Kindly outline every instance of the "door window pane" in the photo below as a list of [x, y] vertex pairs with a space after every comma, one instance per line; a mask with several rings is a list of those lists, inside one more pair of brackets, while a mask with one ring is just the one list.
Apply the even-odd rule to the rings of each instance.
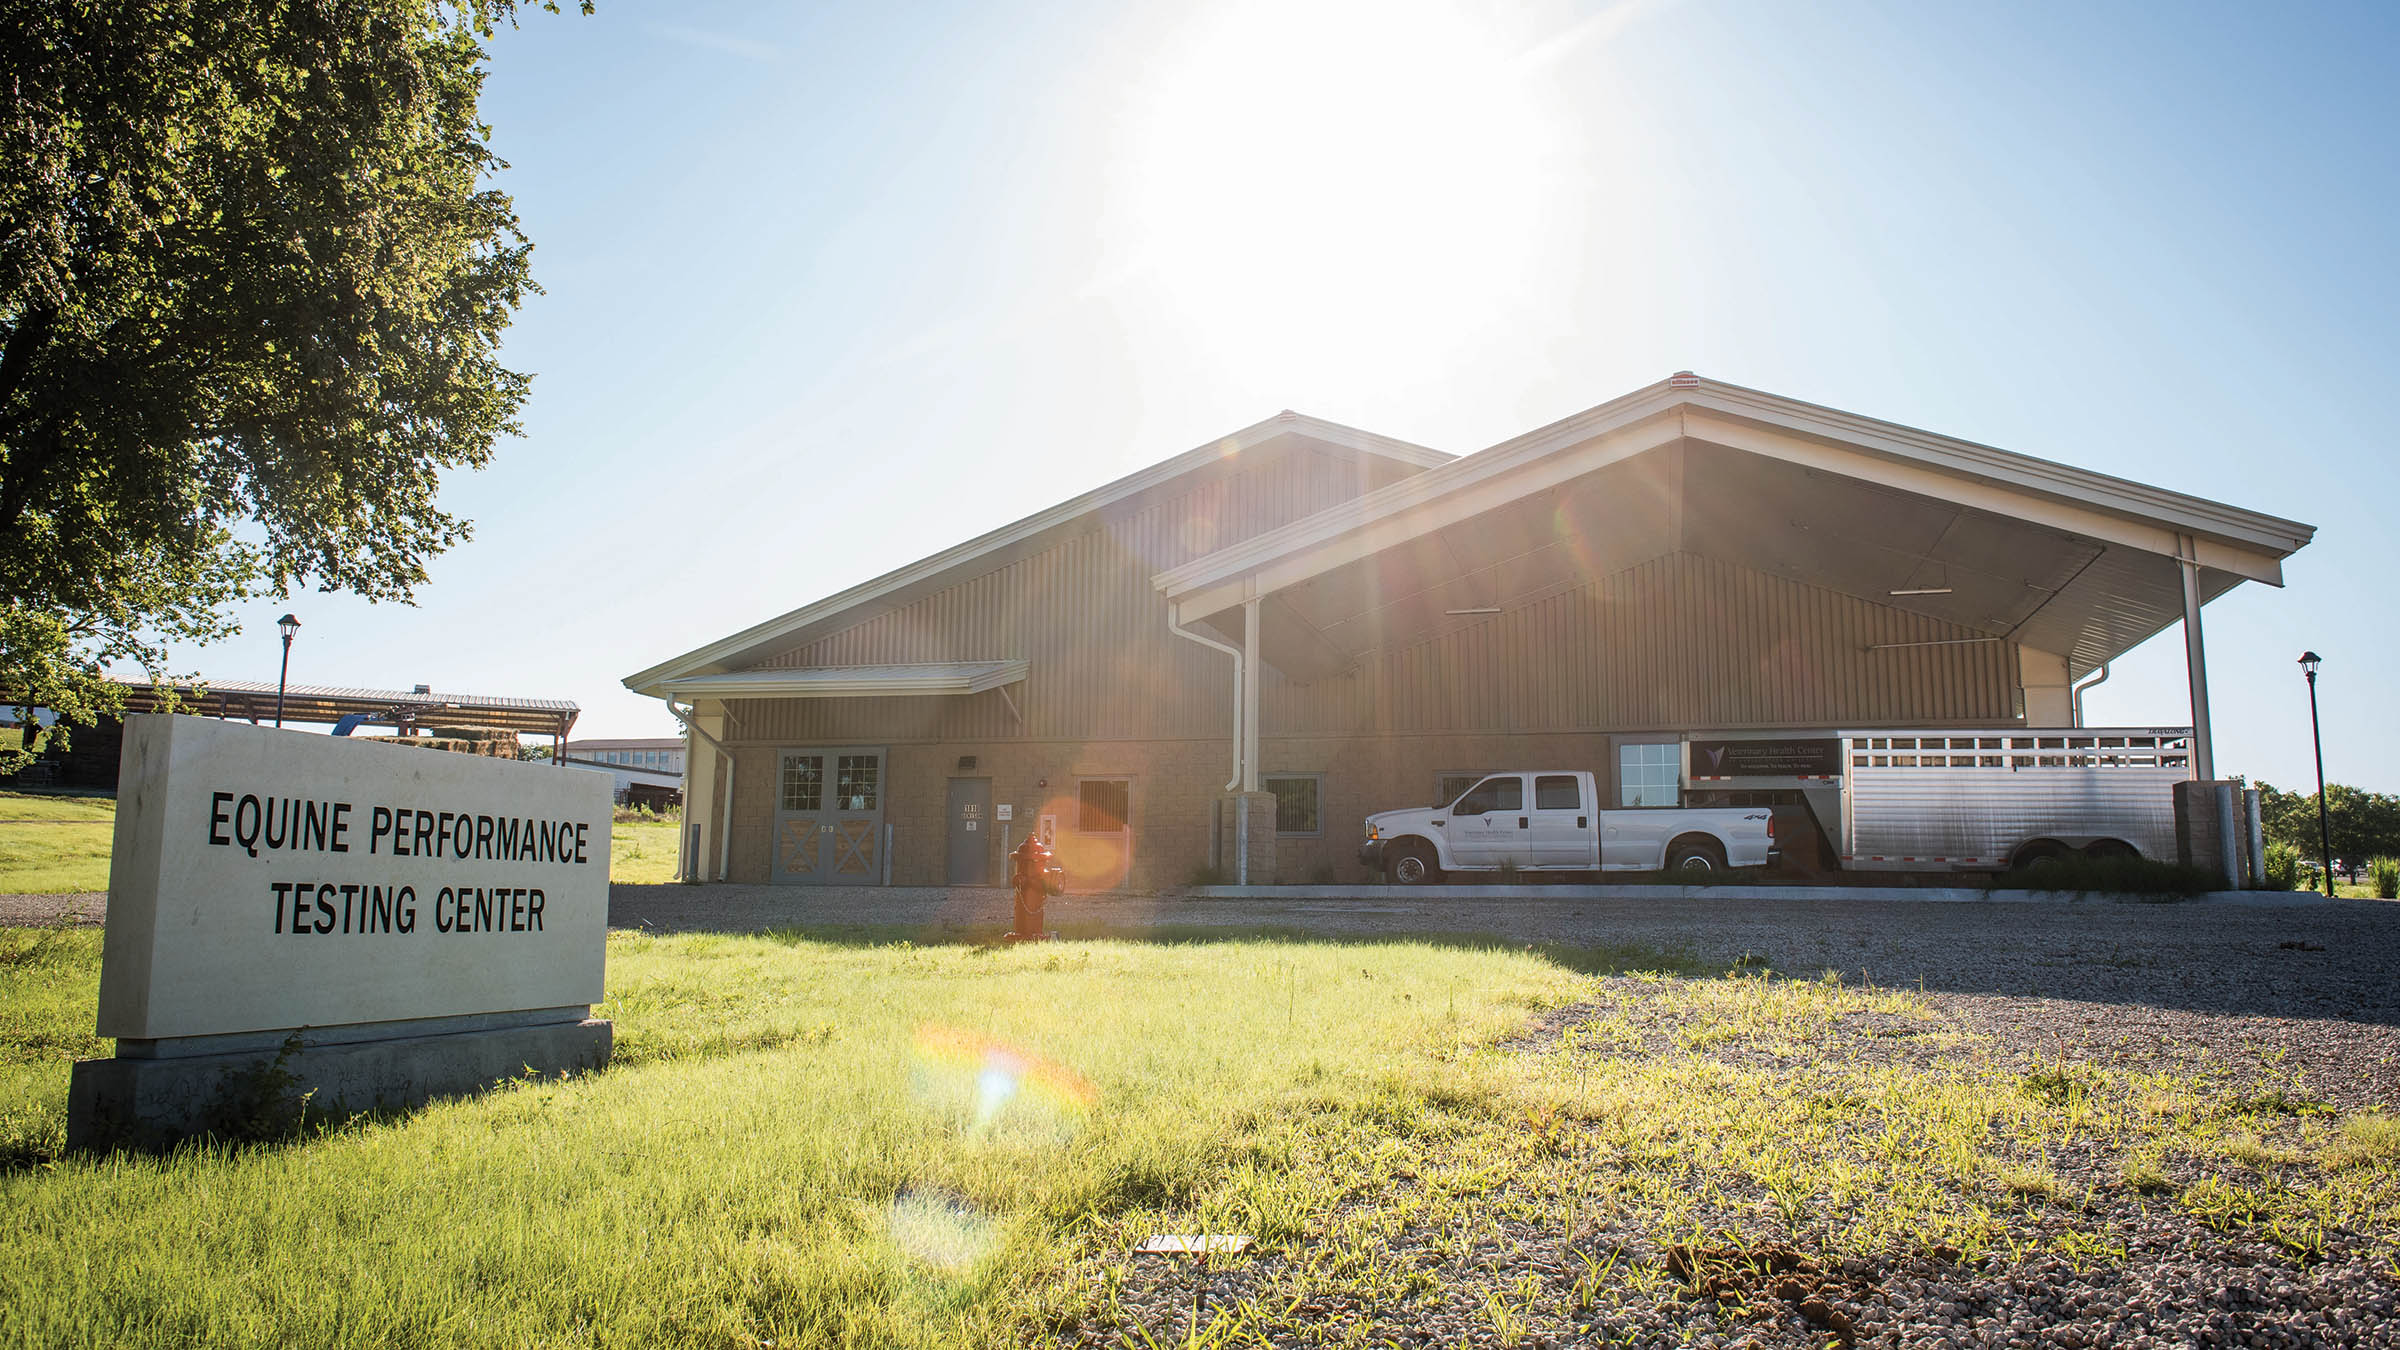
[[1454, 814], [1464, 816], [1522, 810], [1522, 779], [1514, 775], [1490, 777], [1479, 784], [1460, 801]]
[[821, 809], [823, 759], [819, 756], [786, 756], [782, 763], [781, 810], [812, 813]]
[[879, 757], [875, 755], [842, 755], [837, 759], [836, 809], [848, 811], [871, 811], [877, 809], [879, 786]]
[[1262, 780], [1264, 787], [1274, 795], [1276, 803], [1276, 832], [1280, 835], [1316, 835], [1322, 832], [1319, 806], [1320, 780], [1316, 775], [1303, 776], [1269, 776]]
[[1114, 833], [1123, 830], [1129, 815], [1129, 798], [1130, 782], [1126, 779], [1084, 779], [1079, 786], [1079, 808], [1076, 829], [1085, 833]]
[[1436, 803], [1442, 806], [1447, 806], [1457, 801], [1460, 796], [1482, 778], [1482, 774], [1440, 774], [1437, 781]]
[[1572, 775], [1542, 775], [1535, 779], [1535, 807], [1540, 810], [1577, 810], [1581, 808], [1578, 780]]
[[1619, 777], [1621, 805], [1627, 807], [1676, 806], [1679, 801], [1680, 779], [1680, 746], [1674, 743], [1650, 743], [1646, 744], [1624, 744], [1619, 747]]

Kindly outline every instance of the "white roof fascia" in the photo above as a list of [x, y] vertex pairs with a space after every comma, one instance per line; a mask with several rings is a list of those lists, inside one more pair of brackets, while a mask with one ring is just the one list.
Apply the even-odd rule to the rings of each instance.
[[[2279, 559], [2310, 542], [2315, 527], [2097, 473], [1722, 383], [1685, 376], [1656, 384], [1283, 527], [1154, 575], [1153, 585], [1174, 601], [1183, 622], [1216, 612], [1228, 601], [1279, 589], [1319, 571], [1300, 561], [1290, 577], [1267, 577], [1268, 565], [1389, 521], [1367, 553], [1437, 526], [1393, 519], [1449, 495], [1460, 494], [1562, 448], [1605, 437], [1620, 442], [1597, 456], [1577, 455], [1573, 477], [1682, 435], [1680, 425], [1658, 436], [1628, 439], [1619, 434], [1655, 416], [1688, 408], [1770, 426], [1954, 477], [1974, 479], [2083, 509], [2087, 525], [2107, 516], [2130, 517], [2153, 528], [2137, 537], [2114, 531], [2125, 542], [2173, 554], [2173, 534], [2193, 534], [2203, 564], [2280, 585]], [[1550, 474], [1508, 485], [1500, 500], [1548, 487]], [[1477, 498], [1463, 516], [1500, 504]], [[1238, 596], [1227, 584], [1247, 576], [1252, 582]], [[2232, 544], [2231, 550], [2206, 548], [2202, 536]], [[1445, 517], [1463, 515], [1456, 508], [1436, 513]]]
[[1687, 392], [1687, 402], [1734, 415], [1758, 418], [1890, 456], [2148, 520], [2185, 533], [2208, 536], [2287, 556], [2313, 540], [2314, 526], [2064, 464], [1715, 381], [1703, 380]]
[[736, 658], [744, 652], [1017, 543], [1251, 447], [1291, 434], [1429, 470], [1456, 460], [1451, 454], [1288, 411], [1269, 418], [953, 547], [626, 677], [622, 683], [634, 692], [657, 696], [671, 679]]
[[918, 696], [974, 694], [1026, 679], [1030, 667], [1027, 660], [762, 670], [696, 676], [664, 681], [661, 688], [668, 696], [697, 698]]

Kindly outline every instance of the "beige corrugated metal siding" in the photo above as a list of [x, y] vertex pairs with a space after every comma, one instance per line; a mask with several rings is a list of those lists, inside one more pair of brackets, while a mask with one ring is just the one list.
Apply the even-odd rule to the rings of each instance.
[[1676, 552], [1431, 641], [1375, 655], [1351, 674], [1302, 684], [1271, 677], [1263, 695], [1263, 728], [1270, 735], [1456, 731], [1643, 730], [1832, 725], [1856, 721], [1935, 724], [2007, 720], [2015, 700], [2013, 648], [1998, 642], [1868, 652], [1874, 644], [1968, 639], [1976, 634], [1929, 618], [1695, 555]]
[[[1669, 553], [1429, 641], [1372, 654], [1348, 673], [1298, 684], [1270, 670], [1262, 710], [1265, 736], [1608, 730], [1989, 722], [2014, 716], [2015, 651], [2005, 642], [1868, 652], [1876, 644], [1975, 637], [1951, 624], [1716, 559]], [[1097, 742], [1228, 736], [1231, 665], [1222, 655], [1171, 636], [1153, 573], [1355, 496], [1365, 488], [1358, 465], [1310, 447], [1262, 456], [1160, 499], [1094, 518], [1046, 547], [762, 663], [771, 667], [1025, 658], [1032, 669], [1026, 685], [1012, 689], [1024, 721], [997, 692], [968, 697], [746, 701], [732, 706], [743, 742], [1079, 740]]]

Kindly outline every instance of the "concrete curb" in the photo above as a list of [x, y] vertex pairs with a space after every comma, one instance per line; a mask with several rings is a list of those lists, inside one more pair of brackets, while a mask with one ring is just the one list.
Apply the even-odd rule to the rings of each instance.
[[1560, 902], [1684, 900], [1699, 904], [1727, 901], [1768, 901], [1796, 904], [1831, 902], [1911, 903], [2201, 904], [2264, 908], [2282, 908], [2332, 904], [2370, 904], [2383, 902], [2328, 898], [2315, 892], [2219, 891], [2184, 899], [2091, 892], [2060, 892], [1959, 887], [1875, 887], [1732, 885], [1723, 886], [1587, 885], [1481, 885], [1375, 886], [1304, 885], [1294, 886], [1218, 886], [1189, 888], [1179, 894], [1187, 900], [1253, 900], [1413, 902], [1456, 900], [1556, 901]]

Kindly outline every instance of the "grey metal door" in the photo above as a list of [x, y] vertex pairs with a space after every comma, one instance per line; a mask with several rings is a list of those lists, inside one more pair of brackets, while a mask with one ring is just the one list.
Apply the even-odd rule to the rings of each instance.
[[783, 751], [780, 755], [771, 862], [771, 880], [783, 883], [861, 885], [881, 884], [882, 832], [885, 757], [882, 749], [828, 748]]
[[992, 780], [988, 778], [951, 778], [948, 785], [948, 852], [947, 881], [952, 886], [989, 885], [990, 861], [993, 845]]

